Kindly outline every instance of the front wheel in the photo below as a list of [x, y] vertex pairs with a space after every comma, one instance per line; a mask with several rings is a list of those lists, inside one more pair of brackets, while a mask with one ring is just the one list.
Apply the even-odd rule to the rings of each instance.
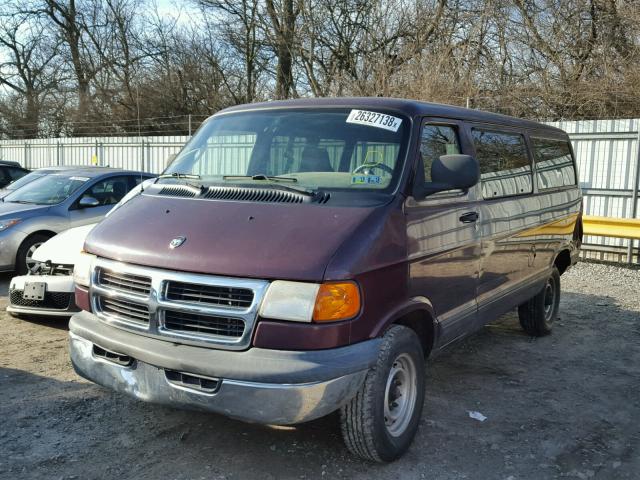
[[344, 441], [348, 449], [354, 454], [366, 460], [381, 462], [390, 462], [401, 456], [409, 447], [418, 428], [424, 399], [425, 375], [425, 360], [420, 340], [414, 331], [404, 326], [394, 325], [385, 333], [376, 364], [368, 373], [362, 386], [355, 397], [340, 410], [341, 428]]
[[38, 262], [32, 258], [36, 249], [46, 242], [51, 237], [41, 234], [35, 234], [25, 240], [19, 248], [16, 257], [15, 271], [19, 275], [24, 275], [34, 267]]
[[550, 334], [559, 309], [560, 295], [560, 275], [557, 268], [554, 266], [542, 290], [535, 296], [525, 303], [519, 306], [518, 312], [520, 323], [524, 331], [529, 335], [538, 337]]

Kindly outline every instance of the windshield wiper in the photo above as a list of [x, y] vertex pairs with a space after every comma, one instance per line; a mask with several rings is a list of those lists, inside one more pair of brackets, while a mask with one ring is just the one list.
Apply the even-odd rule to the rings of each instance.
[[[162, 174], [158, 175], [153, 183], [156, 184], [158, 180], [163, 178], [184, 179], [201, 179], [201, 176], [197, 174], [192, 174], [175, 172], [170, 174]], [[202, 190], [204, 187], [202, 184], [198, 185], [193, 184], [188, 182], [185, 182], [186, 185], [194, 188]]]
[[270, 176], [263, 174], [257, 174], [255, 175], [229, 175], [221, 177], [225, 180], [232, 179], [250, 179], [260, 181], [273, 181], [270, 186], [278, 189], [290, 191], [312, 197], [315, 197], [319, 191], [297, 186], [295, 187], [278, 183], [287, 181], [294, 182], [298, 181], [295, 177], [277, 176]]
[[[21, 200], [16, 200], [10, 201], [12, 200], [7, 200], [8, 203], [28, 204], [36, 204], [36, 202], [33, 202]], [[3, 200], [4, 202], [4, 199]]]
[[255, 175], [226, 175], [222, 177], [224, 180], [233, 179], [246, 179], [244, 178], [255, 180], [266, 180], [281, 181], [298, 182], [297, 178], [284, 176], [271, 176], [263, 174], [257, 174]]
[[157, 179], [164, 178], [171, 178], [190, 179], [201, 179], [201, 176], [197, 174], [193, 174], [174, 172], [174, 173], [158, 175]]

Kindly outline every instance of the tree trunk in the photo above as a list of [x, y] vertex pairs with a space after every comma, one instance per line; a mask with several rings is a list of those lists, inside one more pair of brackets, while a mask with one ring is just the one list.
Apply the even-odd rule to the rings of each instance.
[[267, 9], [273, 28], [272, 36], [276, 54], [278, 60], [276, 70], [276, 86], [275, 97], [278, 99], [286, 99], [290, 97], [294, 89], [293, 70], [293, 55], [296, 17], [298, 13], [294, 7], [294, 0], [282, 0], [279, 12], [275, 6], [273, 0], [266, 0]]

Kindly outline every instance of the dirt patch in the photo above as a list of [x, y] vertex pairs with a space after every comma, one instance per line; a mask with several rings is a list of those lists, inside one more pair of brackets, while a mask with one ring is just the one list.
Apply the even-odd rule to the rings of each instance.
[[[563, 295], [559, 320], [551, 336], [534, 340], [521, 333], [515, 314], [507, 315], [429, 362], [426, 399], [422, 424], [411, 450], [401, 460], [389, 465], [371, 465], [353, 458], [343, 448], [335, 416], [292, 428], [272, 428], [245, 424], [216, 415], [182, 411], [141, 403], [84, 381], [74, 374], [68, 359], [65, 321], [23, 321], [0, 312], [0, 478], [109, 479], [198, 479], [345, 478], [446, 479], [637, 478], [640, 471], [640, 295], [640, 271], [593, 264], [581, 264], [562, 277]], [[488, 417], [483, 423], [469, 417], [469, 411], [477, 411]], [[9, 276], [0, 277], [0, 292], [5, 292]], [[1, 296], [0, 309], [6, 307], [6, 296]]]

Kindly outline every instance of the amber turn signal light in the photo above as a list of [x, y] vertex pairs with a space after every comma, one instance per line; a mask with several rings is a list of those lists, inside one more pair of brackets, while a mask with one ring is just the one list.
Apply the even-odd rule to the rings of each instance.
[[318, 322], [329, 322], [349, 319], [355, 317], [360, 310], [361, 306], [360, 292], [358, 286], [353, 282], [330, 282], [321, 284], [317, 294], [313, 314], [313, 321]]

